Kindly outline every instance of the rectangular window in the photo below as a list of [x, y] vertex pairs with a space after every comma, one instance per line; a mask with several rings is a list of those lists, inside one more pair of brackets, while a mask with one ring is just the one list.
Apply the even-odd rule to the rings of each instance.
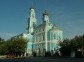
[[43, 42], [45, 39], [45, 35], [43, 33], [43, 37], [42, 35], [43, 38]]
[[44, 29], [43, 30], [44, 32]]
[[56, 39], [56, 35], [54, 33], [54, 39]]
[[39, 31], [40, 33], [40, 28]]

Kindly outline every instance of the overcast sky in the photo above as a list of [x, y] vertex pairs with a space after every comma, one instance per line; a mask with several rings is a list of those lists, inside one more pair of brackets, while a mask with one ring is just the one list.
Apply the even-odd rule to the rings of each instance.
[[36, 17], [39, 25], [40, 24], [42, 23], [42, 15], [43, 11], [47, 10], [49, 14], [50, 19], [50, 23], [51, 22], [57, 26], [64, 32], [63, 34], [65, 39], [66, 38], [72, 38], [76, 35], [80, 35], [84, 34], [84, 0], [0, 0], [0, 37], [5, 38], [3, 39], [7, 39], [18, 34], [25, 32], [27, 32], [26, 29], [27, 25], [27, 21], [29, 10], [29, 9], [32, 5], [35, 9]]

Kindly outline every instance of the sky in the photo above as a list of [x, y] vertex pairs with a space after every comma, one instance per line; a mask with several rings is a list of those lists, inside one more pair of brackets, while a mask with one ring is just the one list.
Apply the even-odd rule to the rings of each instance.
[[27, 32], [26, 27], [27, 29], [27, 21], [29, 12], [29, 8], [32, 6], [34, 7], [36, 15], [38, 25], [39, 24], [43, 23], [42, 22], [42, 13], [46, 10], [47, 10], [49, 14], [50, 22], [51, 22], [57, 26], [57, 27], [63, 31], [63, 37], [66, 38], [72, 38], [77, 35], [83, 35], [84, 33], [84, 0], [0, 0], [0, 36], [1, 38], [8, 39], [16, 35]]

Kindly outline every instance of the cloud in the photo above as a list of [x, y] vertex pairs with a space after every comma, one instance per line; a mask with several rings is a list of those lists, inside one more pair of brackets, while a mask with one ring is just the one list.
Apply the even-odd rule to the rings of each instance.
[[17, 33], [12, 33], [0, 32], [0, 35], [5, 36], [15, 36], [16, 34]]

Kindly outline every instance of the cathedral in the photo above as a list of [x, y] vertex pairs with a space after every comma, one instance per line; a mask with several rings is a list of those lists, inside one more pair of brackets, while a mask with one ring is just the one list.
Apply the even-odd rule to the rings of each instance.
[[28, 22], [27, 33], [23, 33], [23, 37], [25, 37], [27, 42], [27, 45], [26, 54], [31, 55], [34, 53], [36, 53], [37, 56], [41, 55], [41, 56], [45, 55], [45, 52], [52, 52], [50, 53], [54, 52], [52, 53], [56, 52], [59, 52], [59, 47], [60, 49], [59, 43], [63, 41], [63, 31], [60, 30], [60, 29], [50, 22], [48, 12], [46, 11], [43, 12], [42, 17], [42, 23], [39, 25], [37, 25], [37, 17], [36, 19], [35, 14], [36, 16], [34, 8], [30, 8], [29, 11], [28, 19], [27, 22]]

